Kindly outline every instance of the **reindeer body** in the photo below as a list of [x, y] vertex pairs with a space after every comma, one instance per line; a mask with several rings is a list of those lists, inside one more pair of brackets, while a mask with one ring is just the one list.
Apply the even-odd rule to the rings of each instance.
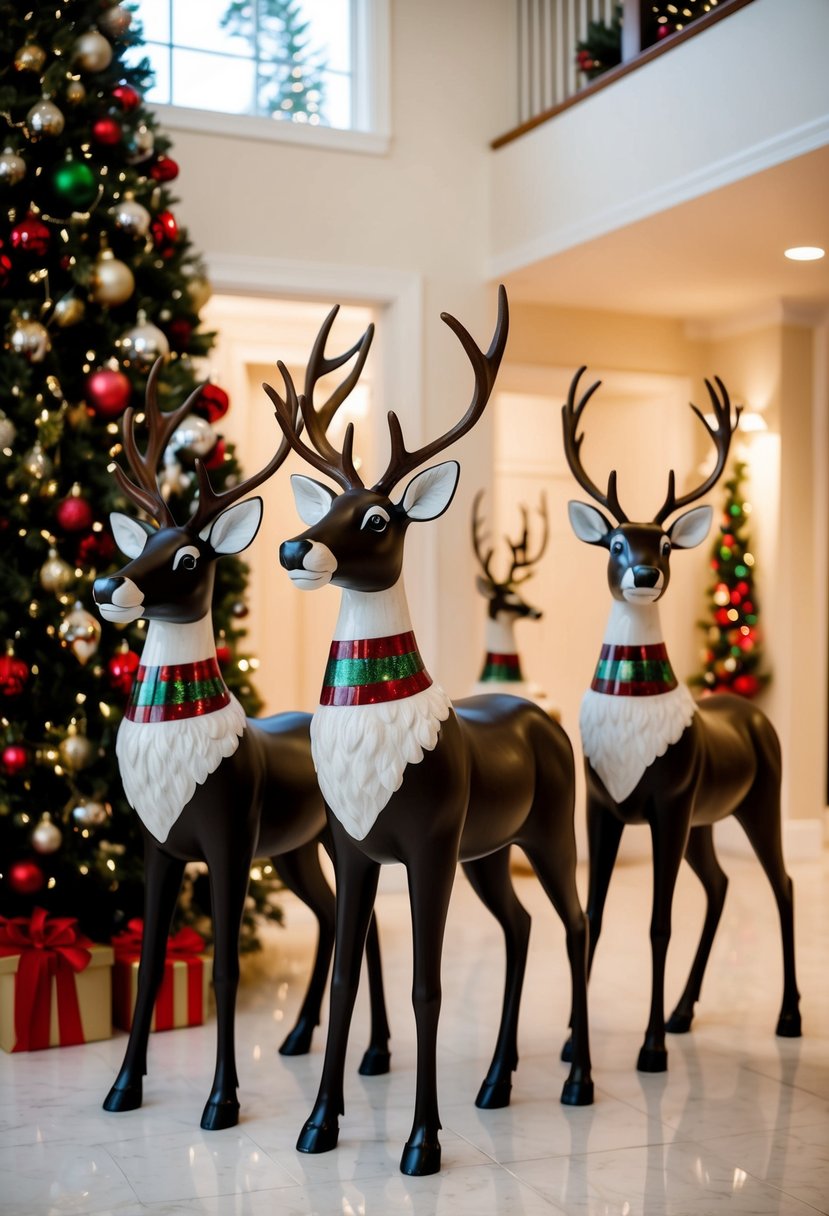
[[619, 503], [613, 471], [604, 495], [582, 468], [578, 428], [584, 410], [598, 383], [574, 400], [582, 369], [574, 377], [563, 413], [565, 453], [578, 483], [614, 516], [612, 521], [594, 507], [574, 500], [569, 504], [570, 520], [579, 539], [609, 550], [608, 579], [613, 599], [609, 623], [591, 687], [584, 696], [580, 718], [588, 791], [590, 963], [600, 934], [604, 904], [624, 825], [647, 823], [653, 836], [654, 890], [651, 929], [653, 976], [650, 1016], [638, 1062], [640, 1071], [663, 1071], [667, 1066], [663, 989], [666, 953], [671, 931], [671, 899], [683, 855], [706, 888], [707, 908], [703, 930], [685, 989], [666, 1027], [680, 1033], [689, 1030], [728, 885], [714, 852], [712, 824], [731, 814], [741, 823], [772, 885], [780, 916], [784, 967], [784, 994], [776, 1032], [786, 1036], [800, 1035], [799, 996], [795, 979], [792, 886], [782, 859], [780, 808], [781, 757], [777, 737], [771, 724], [757, 708], [736, 695], [716, 695], [697, 704], [672, 671], [659, 624], [658, 601], [668, 588], [671, 549], [695, 547], [706, 537], [711, 521], [711, 507], [697, 507], [665, 525], [668, 517], [712, 488], [723, 470], [739, 411], [733, 421], [726, 388], [717, 380], [721, 396], [706, 381], [714, 413], [713, 427], [694, 406], [717, 448], [717, 464], [701, 486], [677, 500], [672, 471], [666, 501], [650, 523], [629, 522]]
[[578, 1105], [592, 1102], [586, 1004], [586, 926], [575, 885], [574, 774], [572, 750], [563, 730], [532, 703], [505, 696], [477, 697], [452, 705], [424, 668], [413, 634], [401, 578], [404, 539], [409, 523], [434, 519], [449, 506], [460, 470], [452, 461], [425, 469], [409, 481], [398, 503], [388, 496], [400, 478], [472, 427], [487, 402], [506, 341], [507, 305], [502, 287], [495, 336], [485, 356], [456, 319], [442, 315], [460, 339], [475, 370], [475, 392], [465, 416], [446, 435], [414, 453], [407, 452], [396, 416], [389, 414], [393, 453], [386, 473], [372, 489], [365, 489], [351, 457], [353, 428], [347, 428], [342, 453], [335, 452], [307, 401], [300, 404], [311, 447], [298, 436], [295, 391], [286, 369], [280, 364], [290, 405], [267, 385], [286, 439], [309, 463], [338, 480], [343, 494], [307, 477], [292, 477], [297, 507], [308, 530], [280, 547], [280, 560], [297, 587], [310, 590], [330, 582], [342, 589], [342, 605], [312, 731], [314, 755], [334, 840], [337, 887], [337, 931], [328, 1042], [318, 1098], [296, 1146], [303, 1152], [323, 1152], [336, 1147], [343, 1104], [343, 1068], [363, 942], [373, 907], [381, 863], [400, 861], [407, 869], [414, 943], [413, 1002], [417, 1027], [417, 1084], [413, 1125], [401, 1161], [402, 1172], [417, 1175], [436, 1172], [440, 1164], [436, 1044], [441, 995], [440, 964], [444, 926], [458, 859], [477, 893], [503, 926], [507, 945], [507, 973], [503, 1012], [494, 1057], [476, 1100], [480, 1107], [506, 1106], [517, 1061], [517, 1020], [527, 953], [529, 918], [514, 894], [509, 871], [509, 843], [521, 842], [565, 924], [573, 988], [573, 1062], [561, 1101]]

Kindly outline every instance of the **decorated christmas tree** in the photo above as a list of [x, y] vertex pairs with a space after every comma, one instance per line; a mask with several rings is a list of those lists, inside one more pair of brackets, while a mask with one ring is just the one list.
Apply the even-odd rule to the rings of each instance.
[[622, 5], [617, 3], [612, 19], [609, 24], [598, 20], [589, 20], [585, 37], [576, 45], [576, 62], [579, 69], [590, 81], [621, 62], [622, 50]]
[[673, 2], [657, 1], [643, 5], [642, 24], [643, 22], [642, 41], [643, 48], [658, 42], [674, 33], [680, 32], [693, 22], [704, 16], [717, 6], [717, 0], [677, 0]]
[[220, 23], [232, 34], [256, 41], [257, 52], [256, 111], [282, 121], [317, 123], [324, 122], [325, 85], [324, 80], [325, 63], [319, 52], [314, 50], [309, 35], [310, 22], [303, 17], [301, 5], [297, 0], [232, 0]]
[[[170, 184], [180, 171], [141, 96], [149, 81], [146, 61], [128, 67], [127, 54], [141, 39], [128, 8], [101, 0], [27, 6], [0, 1], [0, 465], [5, 501], [0, 531], [0, 915], [27, 914], [36, 903], [55, 913], [74, 915], [98, 941], [142, 909], [142, 846], [139, 822], [120, 790], [114, 743], [143, 643], [142, 622], [123, 628], [101, 623], [92, 600], [93, 580], [123, 565], [108, 529], [108, 514], [115, 509], [132, 512], [108, 468], [121, 454], [119, 418], [129, 403], [141, 411], [148, 372], [157, 356], [169, 355], [162, 377], [161, 408], [170, 409], [199, 383], [194, 362], [209, 351], [212, 337], [199, 330], [199, 312], [210, 293], [201, 264], [174, 212]], [[239, 473], [232, 450], [215, 428], [230, 404], [221, 386], [208, 384], [170, 442], [159, 476], [175, 517], [187, 519], [196, 487], [193, 460], [203, 458], [218, 489]], [[248, 676], [255, 663], [238, 650], [244, 631], [246, 568], [238, 559], [225, 559], [218, 565], [214, 617], [224, 678], [250, 713], [259, 706]], [[193, 921], [205, 911], [206, 882], [195, 879], [185, 891], [179, 917]], [[258, 908], [268, 911], [267, 875], [251, 888]]]
[[759, 611], [754, 584], [754, 557], [750, 550], [748, 528], [751, 506], [745, 499], [742, 489], [747, 476], [747, 464], [738, 460], [725, 484], [726, 496], [720, 523], [712, 548], [710, 565], [713, 572], [713, 580], [707, 593], [710, 604], [710, 620], [698, 622], [705, 635], [706, 643], [702, 653], [703, 671], [691, 680], [710, 692], [730, 692], [749, 697], [754, 696], [770, 677], [762, 672], [763, 654], [758, 623]]

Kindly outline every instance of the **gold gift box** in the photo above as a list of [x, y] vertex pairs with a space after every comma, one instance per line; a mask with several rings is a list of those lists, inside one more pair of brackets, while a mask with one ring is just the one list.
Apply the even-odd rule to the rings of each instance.
[[[199, 955], [189, 962], [179, 959], [167, 959], [151, 1022], [151, 1031], [158, 1030], [158, 1014], [160, 1001], [169, 1009], [170, 985], [172, 988], [172, 1022], [165, 1020], [160, 1029], [167, 1030], [202, 1024], [207, 1017], [212, 971], [212, 955]], [[113, 1024], [126, 1031], [130, 1030], [137, 996], [139, 961], [116, 960], [113, 975], [114, 997]], [[194, 963], [199, 964], [198, 984], [201, 996], [201, 1017], [197, 1015], [191, 1007], [191, 967]]]
[[[110, 1038], [112, 1030], [111, 971], [114, 956], [111, 946], [93, 945], [90, 949], [92, 957], [88, 966], [74, 976], [85, 1043]], [[15, 1025], [15, 996], [16, 976], [20, 959], [19, 955], [0, 956], [0, 1048], [9, 1053], [13, 1052], [16, 1040]], [[52, 975], [50, 983], [50, 1023], [49, 1046], [60, 1046], [56, 977]]]

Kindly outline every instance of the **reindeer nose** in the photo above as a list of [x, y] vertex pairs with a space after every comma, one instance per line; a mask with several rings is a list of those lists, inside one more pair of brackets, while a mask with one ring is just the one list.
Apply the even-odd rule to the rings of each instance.
[[654, 567], [641, 565], [633, 567], [634, 587], [655, 587], [659, 579], [659, 570]]
[[100, 577], [95, 580], [93, 586], [93, 597], [96, 603], [103, 604], [111, 603], [114, 593], [125, 581], [124, 577], [117, 576], [115, 577]]
[[302, 569], [305, 557], [312, 547], [312, 542], [305, 540], [291, 540], [282, 543], [279, 550], [280, 565], [287, 570]]

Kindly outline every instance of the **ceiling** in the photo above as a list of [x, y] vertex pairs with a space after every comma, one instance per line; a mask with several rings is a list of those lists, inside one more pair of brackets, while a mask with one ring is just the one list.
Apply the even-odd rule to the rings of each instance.
[[829, 252], [829, 147], [824, 147], [551, 257], [508, 275], [504, 279], [514, 299], [575, 307], [674, 317], [691, 321], [713, 321], [756, 312], [781, 304], [829, 308], [829, 255], [817, 262], [795, 263], [783, 257], [783, 250], [793, 245], [820, 245]]

